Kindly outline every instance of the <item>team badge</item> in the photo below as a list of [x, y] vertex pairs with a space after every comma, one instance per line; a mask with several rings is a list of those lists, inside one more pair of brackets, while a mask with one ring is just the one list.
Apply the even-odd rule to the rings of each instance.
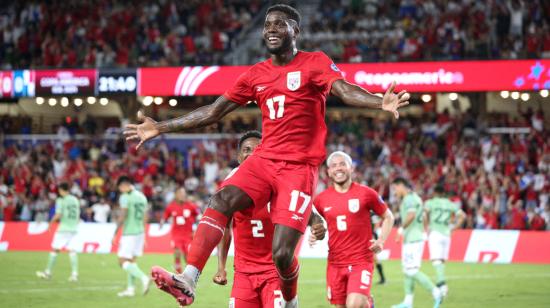
[[186, 218], [190, 217], [191, 213], [190, 210], [186, 209], [185, 209], [183, 213], [185, 218]]
[[299, 71], [295, 71], [297, 72], [291, 72], [287, 73], [287, 87], [289, 90], [294, 91], [296, 90], [300, 87], [301, 83], [301, 72]]
[[349, 211], [353, 213], [357, 213], [359, 210], [360, 206], [359, 199], [350, 199], [348, 202], [348, 207]]
[[331, 65], [331, 69], [336, 72], [340, 72], [340, 69], [335, 65], [337, 64], [333, 63]]

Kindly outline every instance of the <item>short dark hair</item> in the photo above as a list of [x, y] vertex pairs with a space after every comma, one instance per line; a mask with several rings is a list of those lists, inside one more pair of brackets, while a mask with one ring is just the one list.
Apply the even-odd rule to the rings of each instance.
[[117, 181], [117, 186], [118, 186], [124, 183], [131, 184], [133, 184], [133, 182], [131, 178], [125, 175], [123, 175], [119, 177]]
[[245, 141], [250, 138], [256, 138], [261, 140], [262, 136], [261, 132], [260, 132], [256, 130], [251, 130], [253, 131], [248, 131], [243, 134], [243, 135], [239, 140], [238, 144], [238, 148], [239, 150], [244, 142]]
[[445, 194], [446, 192], [445, 187], [441, 184], [437, 184], [434, 189], [434, 192], [438, 194]]
[[69, 184], [67, 182], [63, 182], [57, 185], [59, 191], [60, 190], [66, 191], [68, 192], [70, 188]]
[[301, 20], [301, 16], [299, 12], [294, 8], [288, 5], [284, 4], [275, 4], [277, 5], [270, 6], [267, 10], [266, 15], [272, 12], [276, 11], [285, 13], [289, 19], [292, 19], [296, 21], [299, 27]]
[[395, 178], [392, 182], [394, 184], [403, 184], [405, 186], [410, 188], [410, 184], [409, 184], [408, 180], [407, 180], [403, 177], [399, 177]]

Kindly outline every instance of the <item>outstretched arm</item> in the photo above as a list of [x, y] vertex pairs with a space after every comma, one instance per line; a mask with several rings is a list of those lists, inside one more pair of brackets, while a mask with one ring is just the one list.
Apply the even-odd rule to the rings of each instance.
[[145, 142], [163, 133], [167, 133], [204, 127], [217, 122], [230, 112], [241, 106], [231, 101], [224, 96], [220, 96], [214, 103], [199, 108], [185, 115], [169, 120], [158, 122], [149, 117], [145, 117], [140, 111], [138, 114], [138, 120], [142, 122], [141, 124], [128, 124], [125, 129], [124, 133], [127, 141], [134, 140], [140, 140], [136, 148], [139, 148]]
[[381, 109], [393, 113], [396, 119], [399, 117], [398, 108], [405, 106], [409, 104], [408, 100], [411, 96], [404, 90], [396, 94], [393, 93], [396, 84], [394, 81], [382, 97], [377, 96], [358, 86], [350, 83], [342, 79], [340, 79], [333, 82], [331, 90], [331, 94], [332, 94], [340, 98], [345, 104], [357, 107], [365, 107], [377, 109]]

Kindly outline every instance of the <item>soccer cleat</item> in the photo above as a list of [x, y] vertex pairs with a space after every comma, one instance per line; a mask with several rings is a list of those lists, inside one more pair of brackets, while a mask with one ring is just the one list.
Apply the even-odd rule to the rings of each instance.
[[152, 280], [147, 277], [144, 277], [142, 280], [142, 284], [143, 286], [142, 291], [142, 295], [146, 296], [148, 292], [150, 287], [151, 281]]
[[192, 304], [194, 300], [194, 287], [192, 287], [192, 283], [188, 281], [185, 276], [181, 275], [179, 279], [174, 275], [168, 272], [162, 268], [157, 266], [153, 266], [151, 270], [151, 275], [154, 281], [158, 288], [167, 293], [173, 296], [181, 306], [187, 306]]
[[48, 280], [51, 279], [51, 274], [45, 271], [37, 271], [36, 274], [37, 277], [39, 278]]
[[131, 297], [135, 296], [135, 290], [133, 289], [124, 289], [126, 290], [117, 293], [118, 297]]
[[412, 308], [412, 305], [409, 305], [403, 302], [402, 303], [395, 305], [391, 306], [391, 308]]
[[298, 297], [296, 296], [295, 298], [287, 302], [283, 299], [282, 300], [282, 307], [285, 308], [298, 308]]
[[69, 282], [77, 282], [78, 280], [78, 275], [74, 274], [72, 274], [68, 279]]
[[441, 296], [434, 299], [434, 303], [433, 308], [439, 308], [442, 302], [442, 297]]

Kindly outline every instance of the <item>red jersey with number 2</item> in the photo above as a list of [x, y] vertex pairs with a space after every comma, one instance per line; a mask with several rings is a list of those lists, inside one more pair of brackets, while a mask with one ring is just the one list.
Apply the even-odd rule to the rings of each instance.
[[195, 204], [191, 202], [186, 202], [182, 204], [172, 201], [166, 208], [163, 217], [166, 221], [168, 218], [172, 218], [172, 224], [171, 233], [173, 239], [184, 239], [192, 237], [193, 229], [193, 225], [196, 221], [197, 217], [200, 213], [199, 207]]
[[235, 249], [235, 259], [234, 264], [236, 272], [247, 273], [253, 273], [276, 270], [272, 258], [272, 245], [274, 229], [274, 225], [272, 224], [268, 210], [268, 206], [262, 207], [250, 207], [242, 211], [236, 212], [233, 217], [232, 227]]
[[299, 51], [291, 62], [283, 66], [274, 66], [270, 58], [253, 66], [239, 78], [233, 86], [225, 92], [224, 96], [233, 102], [244, 105], [251, 101], [255, 101], [261, 109], [263, 125], [262, 129], [263, 135], [262, 142], [253, 153], [262, 157], [276, 160], [301, 162], [319, 165], [325, 158], [325, 142], [327, 131], [325, 120], [325, 103], [333, 82], [344, 77], [336, 66], [323, 52], [307, 52]]
[[344, 193], [337, 192], [332, 186], [324, 191], [315, 198], [314, 205], [319, 213], [324, 217], [328, 225], [329, 241], [329, 250], [328, 263], [336, 265], [351, 265], [364, 263], [373, 261], [373, 253], [369, 249], [371, 244], [369, 240], [373, 239], [371, 217], [370, 211], [372, 211], [381, 217], [388, 208], [378, 193], [371, 188], [357, 183], [352, 183], [348, 191]]

